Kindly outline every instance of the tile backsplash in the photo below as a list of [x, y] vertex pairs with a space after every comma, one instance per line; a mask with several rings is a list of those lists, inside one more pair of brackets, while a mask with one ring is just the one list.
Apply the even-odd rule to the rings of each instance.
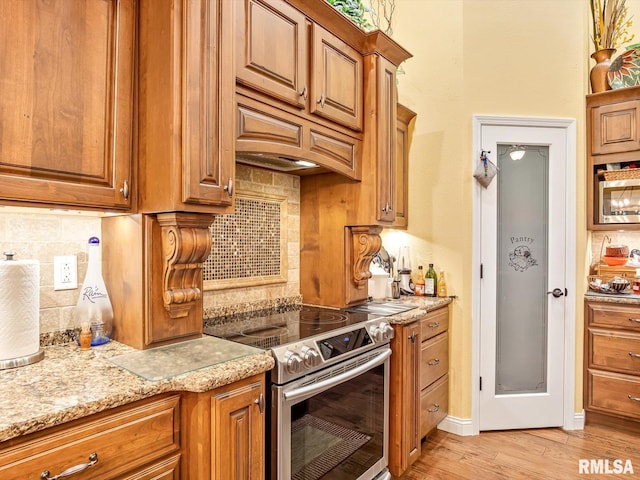
[[[606, 245], [613, 245], [620, 244], [628, 246], [629, 250], [640, 249], [640, 231], [593, 231], [591, 235], [591, 255], [590, 264], [597, 264], [600, 258], [600, 251], [604, 256]], [[611, 241], [610, 244], [605, 238], [606, 235]], [[603, 249], [603, 242], [605, 247]]]
[[[61, 255], [76, 255], [78, 262], [78, 287], [82, 284], [87, 269], [87, 240], [92, 236], [101, 236], [101, 213], [90, 212], [61, 211], [46, 209], [0, 206], [0, 252], [15, 251], [17, 259], [37, 259], [40, 263], [40, 337], [51, 337], [64, 332], [71, 328], [73, 321], [73, 313], [80, 289], [54, 291], [53, 286], [53, 257]], [[229, 310], [229, 305], [236, 305], [243, 311], [262, 308], [276, 304], [299, 302], [300, 200], [300, 186], [299, 177], [276, 172], [265, 171], [237, 164], [236, 177], [236, 186], [238, 190], [268, 195], [285, 197], [287, 216], [279, 227], [283, 229], [286, 261], [286, 281], [265, 285], [230, 284], [228, 288], [204, 292], [204, 314], [215, 315], [220, 311]]]

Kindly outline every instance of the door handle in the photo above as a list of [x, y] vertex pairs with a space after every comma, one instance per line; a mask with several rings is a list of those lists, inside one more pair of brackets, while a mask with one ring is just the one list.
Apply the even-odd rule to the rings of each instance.
[[546, 292], [547, 296], [549, 294], [551, 294], [556, 298], [560, 297], [564, 295], [567, 295], [567, 290], [565, 287], [564, 293], [560, 288], [556, 288], [552, 291], [550, 291]]

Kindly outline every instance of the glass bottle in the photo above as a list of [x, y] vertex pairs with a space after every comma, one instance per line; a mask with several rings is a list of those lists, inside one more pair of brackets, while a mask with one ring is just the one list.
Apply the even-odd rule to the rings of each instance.
[[440, 270], [440, 275], [438, 281], [437, 296], [440, 297], [446, 297], [447, 295], [447, 289], [444, 275], [444, 271]]
[[113, 322], [113, 310], [101, 272], [100, 243], [98, 237], [91, 237], [88, 242], [88, 267], [75, 310], [75, 319], [76, 325], [81, 331], [89, 328], [91, 332], [91, 346], [101, 345], [109, 342], [111, 338]]
[[418, 268], [417, 277], [414, 283], [414, 292], [416, 296], [425, 296], [425, 283], [424, 272], [421, 264]]
[[427, 272], [425, 276], [425, 296], [437, 297], [437, 286], [438, 282], [437, 279], [437, 275], [433, 267], [433, 263], [430, 263]]

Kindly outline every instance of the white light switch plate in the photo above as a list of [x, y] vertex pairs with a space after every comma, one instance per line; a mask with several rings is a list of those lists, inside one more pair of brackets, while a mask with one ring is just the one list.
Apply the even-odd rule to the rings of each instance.
[[75, 289], [78, 287], [77, 276], [77, 255], [69, 255], [67, 256], [54, 256], [54, 290], [62, 290]]

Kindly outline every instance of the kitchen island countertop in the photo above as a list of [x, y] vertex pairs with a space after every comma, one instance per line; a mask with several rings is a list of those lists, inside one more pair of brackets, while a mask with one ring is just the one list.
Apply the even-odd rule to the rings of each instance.
[[156, 381], [149, 381], [112, 363], [108, 358], [140, 351], [113, 341], [108, 344], [81, 351], [75, 343], [44, 347], [45, 356], [43, 360], [35, 364], [0, 371], [0, 442], [90, 415], [111, 408], [127, 404], [162, 393], [176, 391], [205, 392], [271, 369], [275, 362], [267, 351], [241, 356], [231, 356], [232, 359]]

